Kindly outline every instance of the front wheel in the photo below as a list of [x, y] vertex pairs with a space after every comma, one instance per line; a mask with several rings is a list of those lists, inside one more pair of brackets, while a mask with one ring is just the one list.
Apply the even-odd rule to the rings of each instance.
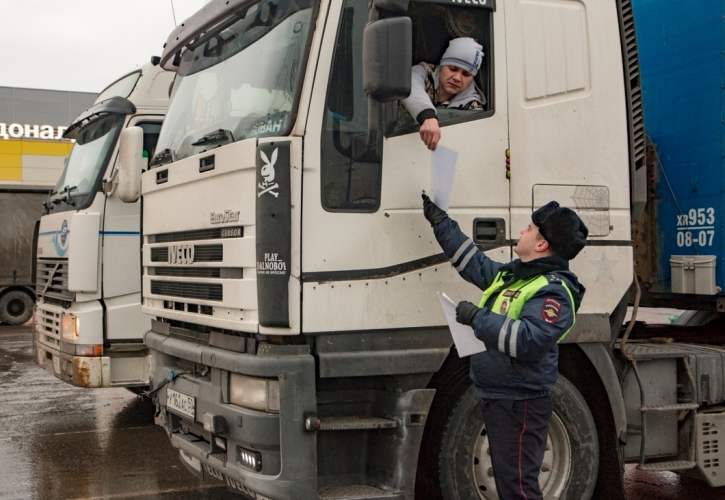
[[[582, 396], [566, 378], [561, 375], [552, 390], [553, 400], [553, 414], [551, 418], [546, 450], [539, 477], [539, 482], [544, 499], [590, 499], [593, 493], [597, 477], [599, 459], [597, 434], [594, 420]], [[440, 494], [425, 496], [428, 498], [442, 498], [446, 500], [498, 500], [488, 448], [488, 440], [479, 401], [475, 399], [475, 388], [472, 384], [461, 395], [449, 415], [436, 414], [429, 417], [435, 420], [448, 418], [439, 443], [438, 471]], [[420, 453], [431, 452], [422, 449]]]
[[24, 291], [20, 290], [11, 290], [0, 297], [0, 321], [6, 324], [13, 325], [21, 325], [28, 321], [32, 316], [34, 303], [32, 297]]

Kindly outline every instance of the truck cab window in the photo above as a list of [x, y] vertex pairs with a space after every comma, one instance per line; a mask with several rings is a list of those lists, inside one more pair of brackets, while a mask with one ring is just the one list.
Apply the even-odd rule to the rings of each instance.
[[[143, 129], [143, 157], [146, 161], [147, 166], [149, 160], [154, 157], [155, 152], [161, 128], [161, 122], [144, 122], [136, 124]], [[147, 167], [142, 170], [145, 172]]]
[[[327, 96], [321, 143], [321, 200], [323, 208], [328, 211], [369, 213], [376, 212], [380, 205], [382, 165], [367, 148], [368, 99], [364, 92], [362, 80], [362, 46], [363, 30], [368, 20], [368, 0], [345, 0], [337, 35]], [[445, 108], [436, 109], [440, 124], [445, 125], [484, 118], [493, 114], [492, 9], [479, 6], [451, 6], [448, 1], [410, 1], [408, 13], [413, 25], [413, 58], [411, 65], [423, 62], [438, 64], [451, 38], [472, 37], [483, 47], [484, 56], [482, 65], [474, 80], [486, 98], [483, 109], [474, 111]], [[398, 111], [398, 119], [391, 136], [416, 132], [419, 124], [400, 105]]]
[[[413, 24], [413, 65], [424, 63], [438, 65], [451, 39], [459, 38], [472, 38], [483, 47], [484, 56], [481, 67], [472, 81], [481, 91], [485, 99], [482, 110], [468, 110], [440, 107], [436, 109], [440, 126], [488, 117], [494, 113], [493, 79], [492, 9], [471, 4], [451, 5], [447, 2], [434, 3], [434, 2], [411, 1], [408, 12]], [[393, 135], [401, 135], [417, 130], [418, 124], [400, 104], [398, 111], [398, 122]]]
[[346, 0], [343, 7], [342, 19], [339, 26], [328, 89], [321, 144], [321, 182], [322, 206], [329, 211], [374, 213], [379, 208], [381, 187], [381, 164], [377, 161], [367, 161], [365, 153], [368, 122], [368, 99], [364, 92], [362, 80], [362, 48], [363, 30], [368, 20], [368, 0]]

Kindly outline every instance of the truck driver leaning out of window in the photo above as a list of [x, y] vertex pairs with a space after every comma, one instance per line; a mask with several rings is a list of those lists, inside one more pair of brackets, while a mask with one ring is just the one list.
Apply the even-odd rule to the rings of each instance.
[[482, 410], [489, 440], [494, 477], [499, 499], [542, 499], [537, 479], [545, 451], [552, 406], [551, 389], [558, 377], [558, 344], [573, 326], [585, 289], [569, 269], [569, 263], [586, 244], [587, 229], [575, 212], [553, 201], [532, 213], [532, 223], [522, 230], [514, 250], [520, 258], [507, 264], [497, 263], [485, 256], [459, 228], [458, 224], [424, 194], [424, 215], [434, 229], [436, 239], [461, 276], [484, 291], [478, 306], [464, 300], [456, 307], [456, 321], [472, 326], [476, 337], [485, 343], [487, 350], [472, 356], [470, 362], [470, 375], [476, 387], [476, 397], [482, 399]]
[[473, 80], [481, 66], [483, 55], [482, 46], [471, 38], [458, 38], [451, 40], [438, 66], [424, 62], [413, 66], [411, 93], [409, 97], [401, 101], [406, 110], [420, 125], [420, 136], [430, 151], [434, 151], [441, 137], [435, 107], [456, 108], [466, 110], [482, 110], [485, 103], [485, 96]]

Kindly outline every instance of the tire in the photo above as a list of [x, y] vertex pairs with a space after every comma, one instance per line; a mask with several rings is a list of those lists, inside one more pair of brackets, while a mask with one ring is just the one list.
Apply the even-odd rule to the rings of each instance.
[[[436, 483], [437, 490], [420, 488], [416, 490], [416, 498], [426, 499], [465, 500], [498, 500], [489, 457], [487, 453], [488, 442], [479, 401], [475, 399], [475, 388], [469, 380], [466, 389], [462, 392], [449, 414], [434, 414], [432, 408], [426, 432], [445, 426], [438, 442], [427, 442], [426, 450], [422, 448], [418, 472], [422, 474], [421, 463], [424, 454], [435, 454], [438, 464], [437, 481], [418, 481], [418, 485]], [[551, 421], [546, 453], [543, 461], [540, 482], [544, 499], [556, 499], [587, 500], [592, 496], [596, 482], [599, 462], [598, 440], [594, 420], [582, 396], [568, 380], [561, 375], [552, 390], [554, 411]]]
[[34, 302], [31, 296], [23, 290], [11, 290], [0, 297], [0, 321], [6, 324], [13, 325], [21, 325], [25, 323], [32, 317]]

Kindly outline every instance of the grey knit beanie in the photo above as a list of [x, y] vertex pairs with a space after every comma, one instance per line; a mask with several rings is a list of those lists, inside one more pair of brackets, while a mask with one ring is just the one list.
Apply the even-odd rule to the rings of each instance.
[[458, 67], [466, 71], [475, 76], [481, 66], [484, 53], [481, 45], [471, 38], [456, 38], [451, 40], [440, 62], [440, 65], [446, 65]]

